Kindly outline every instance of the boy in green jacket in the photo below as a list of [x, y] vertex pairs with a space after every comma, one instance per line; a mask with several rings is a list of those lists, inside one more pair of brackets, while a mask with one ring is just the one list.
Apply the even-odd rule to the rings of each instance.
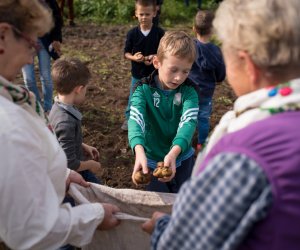
[[151, 170], [155, 169], [157, 162], [163, 161], [165, 166], [169, 166], [172, 170], [173, 174], [169, 177], [159, 178], [159, 179], [152, 177], [150, 184], [146, 186], [147, 191], [167, 192], [176, 193], [184, 182], [190, 177], [194, 162], [194, 151], [190, 144], [197, 124], [198, 104], [198, 97], [195, 84], [187, 78], [196, 56], [195, 44], [192, 38], [182, 31], [167, 32], [160, 42], [157, 54], [153, 59], [153, 64], [156, 69], [150, 76], [139, 81], [136, 86], [131, 100], [130, 117], [128, 122], [129, 128], [128, 136], [130, 145], [135, 154], [135, 163], [132, 178], [133, 182], [137, 184], [134, 178], [135, 173], [142, 169], [143, 173], [147, 173]]

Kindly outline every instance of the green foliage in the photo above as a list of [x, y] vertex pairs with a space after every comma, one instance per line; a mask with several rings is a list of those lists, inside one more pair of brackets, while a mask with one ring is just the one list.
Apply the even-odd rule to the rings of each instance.
[[109, 0], [76, 0], [75, 3], [75, 9], [77, 13], [77, 16], [79, 16], [86, 20], [90, 20], [103, 23], [126, 23], [131, 21], [134, 13], [134, 2], [129, 3], [125, 0], [117, 0], [113, 1]]
[[[134, 0], [75, 0], [75, 6], [76, 16], [85, 20], [89, 21], [93, 21], [101, 23], [108, 23], [121, 24], [130, 23], [134, 21]], [[161, 19], [161, 23], [165, 26], [172, 26], [173, 24], [186, 23], [192, 23], [193, 18], [197, 11], [197, 7], [196, 0], [190, 0], [190, 6], [186, 7], [184, 4], [184, 0], [164, 0], [164, 3], [162, 7]], [[214, 0], [203, 0], [202, 7], [206, 9], [215, 9], [217, 5]]]

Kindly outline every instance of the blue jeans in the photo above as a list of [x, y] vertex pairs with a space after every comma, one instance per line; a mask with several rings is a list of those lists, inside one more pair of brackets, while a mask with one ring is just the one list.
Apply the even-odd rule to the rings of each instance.
[[182, 160], [181, 166], [177, 167], [175, 177], [169, 182], [164, 182], [158, 181], [158, 179], [154, 177], [152, 177], [150, 184], [147, 185], [146, 188], [147, 191], [161, 192], [170, 193], [178, 193], [180, 188], [184, 182], [190, 178], [193, 168], [195, 160], [194, 161], [194, 156], [192, 156], [187, 159], [183, 161]]
[[[52, 106], [53, 84], [51, 76], [51, 60], [50, 56], [47, 51], [44, 47], [40, 40], [38, 40], [39, 44], [41, 45], [41, 49], [38, 51], [37, 55], [38, 59], [40, 76], [40, 80], [42, 85], [43, 99], [43, 105], [45, 112], [50, 111]], [[25, 84], [27, 88], [35, 94], [38, 101], [41, 102], [41, 100], [38, 89], [34, 70], [34, 64], [27, 64], [22, 68], [22, 72]]]
[[125, 113], [126, 120], [128, 120], [130, 115], [130, 107], [131, 103], [130, 105], [132, 95], [133, 93], [133, 89], [135, 85], [140, 79], [139, 79], [132, 77], [131, 80], [130, 94], [128, 99], [128, 103]]
[[198, 122], [198, 144], [204, 144], [209, 133], [210, 123], [210, 118], [212, 110], [212, 97], [201, 97], [200, 95], [199, 99], [199, 103]]

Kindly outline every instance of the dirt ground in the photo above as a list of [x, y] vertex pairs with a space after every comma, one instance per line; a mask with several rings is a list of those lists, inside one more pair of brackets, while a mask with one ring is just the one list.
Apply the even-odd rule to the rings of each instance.
[[[63, 51], [66, 56], [78, 57], [87, 63], [92, 73], [92, 77], [91, 84], [88, 90], [86, 102], [80, 109], [83, 114], [83, 126], [84, 142], [97, 148], [100, 152], [100, 161], [102, 165], [102, 170], [97, 174], [105, 185], [117, 188], [144, 188], [142, 187], [135, 187], [131, 180], [131, 175], [134, 162], [134, 157], [131, 150], [128, 145], [127, 134], [120, 128], [124, 120], [124, 111], [126, 107], [130, 84], [130, 62], [123, 58], [123, 48], [127, 31], [130, 29], [130, 26], [102, 26], [91, 24], [79, 24], [75, 27], [63, 27]], [[213, 128], [224, 113], [232, 107], [234, 96], [228, 85], [224, 83], [217, 86], [216, 92], [214, 98], [214, 103], [211, 121], [211, 127]], [[188, 27], [175, 28], [176, 29], [190, 30]], [[192, 143], [195, 144], [196, 140]]]

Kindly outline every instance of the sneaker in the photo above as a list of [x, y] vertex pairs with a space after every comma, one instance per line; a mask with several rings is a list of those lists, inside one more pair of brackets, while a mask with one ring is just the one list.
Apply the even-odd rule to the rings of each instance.
[[129, 121], [125, 120], [122, 125], [121, 128], [122, 130], [127, 131], [128, 131], [128, 122]]

